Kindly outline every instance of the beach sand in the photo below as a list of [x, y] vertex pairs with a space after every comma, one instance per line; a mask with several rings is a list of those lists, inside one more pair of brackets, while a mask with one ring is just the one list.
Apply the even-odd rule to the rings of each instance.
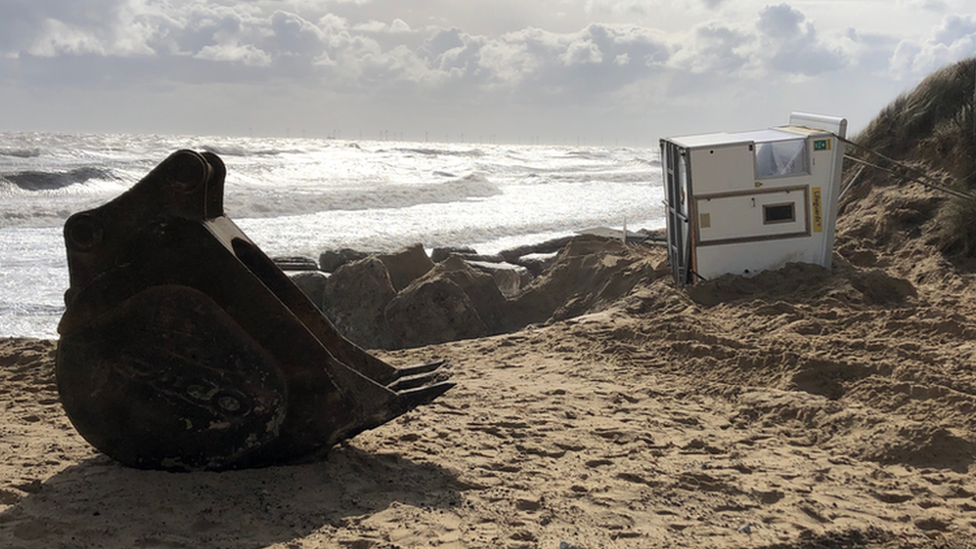
[[658, 278], [641, 283], [624, 297], [576, 317], [532, 326], [512, 334], [377, 354], [396, 366], [436, 358], [449, 359], [457, 387], [435, 401], [337, 447], [323, 461], [243, 471], [180, 474], [129, 469], [96, 452], [74, 430], [59, 405], [53, 371], [56, 342], [18, 339], [0, 341], [0, 547], [7, 549], [96, 548], [289, 549], [312, 548], [376, 549], [401, 547], [540, 548], [754, 547], [811, 549], [840, 547], [961, 549], [976, 547], [976, 372], [976, 286], [970, 265], [945, 261], [911, 230], [883, 222], [891, 211], [923, 205], [932, 198], [916, 188], [862, 197], [842, 218], [833, 270], [796, 264], [749, 279], [723, 277], [686, 292], [666, 278], [661, 249], [635, 246], [628, 252], [657, 267]]

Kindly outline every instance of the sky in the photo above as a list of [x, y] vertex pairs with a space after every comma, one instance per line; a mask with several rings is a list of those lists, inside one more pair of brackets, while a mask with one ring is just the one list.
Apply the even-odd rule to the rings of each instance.
[[976, 8], [971, 0], [669, 0], [0, 0], [0, 131], [34, 131], [427, 140], [470, 143], [489, 142], [654, 146], [661, 137], [765, 128], [786, 123], [792, 110], [847, 117], [852, 131], [862, 128], [886, 105], [939, 67], [976, 55]]

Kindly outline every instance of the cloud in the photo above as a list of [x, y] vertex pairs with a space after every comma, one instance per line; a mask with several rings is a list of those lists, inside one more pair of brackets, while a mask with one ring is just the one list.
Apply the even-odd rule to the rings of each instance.
[[938, 13], [944, 13], [949, 10], [948, 4], [942, 0], [899, 0], [898, 4], [903, 4], [912, 9], [916, 9]]
[[603, 55], [599, 47], [590, 38], [582, 38], [573, 41], [559, 57], [560, 61], [568, 67], [573, 65], [586, 64], [601, 64], [603, 60]]
[[727, 75], [738, 72], [740, 76], [747, 76], [742, 71], [749, 70], [754, 71], [758, 62], [756, 52], [757, 36], [747, 29], [737, 29], [714, 22], [711, 22], [694, 28], [679, 50], [675, 53], [670, 62], [671, 66], [697, 74], [708, 73]]
[[140, 6], [121, 0], [82, 0], [78, 2], [63, 2], [56, 0], [7, 0], [0, 5], [0, 56], [15, 57], [21, 53], [45, 56], [65, 54], [74, 55], [91, 53], [101, 55], [132, 56], [152, 54], [152, 50], [145, 43], [150, 30], [145, 25], [140, 12]]
[[674, 68], [697, 75], [717, 77], [742, 81], [761, 80], [768, 83], [771, 77], [782, 76], [789, 80], [799, 80], [845, 69], [855, 64], [857, 47], [851, 32], [834, 34], [824, 37], [818, 34], [814, 24], [800, 11], [784, 3], [777, 5], [764, 7], [751, 24], [744, 21], [735, 24], [714, 20], [697, 25], [678, 41], [676, 51], [668, 64]]
[[923, 40], [904, 40], [899, 43], [890, 61], [890, 71], [896, 78], [909, 79], [916, 79], [924, 76], [943, 66], [972, 56], [976, 49], [976, 15], [950, 15], [944, 17], [940, 25], [932, 30], [931, 36]]
[[585, 12], [592, 14], [606, 14], [615, 16], [624, 15], [634, 15], [645, 16], [650, 14], [653, 10], [655, 2], [652, 0], [587, 0], [585, 4]]
[[[240, 84], [261, 92], [264, 86], [292, 87], [354, 97], [360, 102], [378, 96], [385, 105], [414, 99], [435, 104], [517, 104], [538, 106], [620, 104], [628, 101], [637, 110], [650, 95], [680, 84], [690, 86], [682, 91], [701, 96], [695, 88], [749, 87], [774, 81], [793, 82], [866, 66], [912, 75], [972, 47], [974, 16], [948, 16], [927, 40], [896, 42], [882, 34], [859, 34], [851, 30], [821, 32], [807, 15], [785, 3], [750, 9], [743, 17], [740, 4], [723, 0], [552, 0], [545, 7], [624, 21], [650, 22], [663, 14], [682, 24], [659, 30], [631, 23], [592, 23], [555, 30], [525, 24], [524, 11], [544, 21], [542, 8], [513, 0], [498, 4], [483, 4], [463, 11], [469, 25], [452, 24], [449, 0], [427, 0], [409, 11], [393, 0], [260, 0], [218, 3], [206, 0], [3, 0], [0, 4], [0, 69], [3, 80], [48, 86], [92, 86]], [[482, 15], [491, 21], [476, 32], [470, 28], [471, 19]]]
[[234, 43], [230, 44], [211, 45], [203, 47], [194, 57], [198, 59], [220, 62], [229, 62], [240, 63], [247, 66], [264, 67], [270, 66], [272, 62], [271, 56], [267, 53], [251, 45], [243, 45]]
[[760, 35], [767, 67], [776, 72], [807, 77], [841, 69], [848, 64], [845, 52], [839, 46], [827, 44], [819, 38], [812, 22], [807, 22], [804, 14], [785, 3], [778, 5], [765, 7], [760, 13], [757, 29]]
[[291, 55], [312, 58], [319, 56], [325, 49], [326, 34], [315, 25], [295, 14], [278, 10], [274, 12], [270, 18], [270, 29], [273, 33], [269, 40], [274, 51], [281, 55]]
[[[575, 101], [585, 100], [594, 94], [613, 92], [631, 83], [662, 73], [671, 54], [671, 48], [662, 37], [648, 29], [639, 27], [592, 24], [578, 33], [560, 34], [533, 29], [508, 34], [486, 45], [491, 53], [489, 66], [498, 80], [507, 79], [515, 94], [523, 99], [533, 95], [537, 97], [561, 97]], [[516, 72], [509, 67], [519, 67]]]
[[397, 18], [390, 24], [375, 20], [372, 20], [355, 25], [354, 30], [369, 33], [384, 33], [395, 34], [408, 33], [412, 31], [409, 25], [401, 19]]

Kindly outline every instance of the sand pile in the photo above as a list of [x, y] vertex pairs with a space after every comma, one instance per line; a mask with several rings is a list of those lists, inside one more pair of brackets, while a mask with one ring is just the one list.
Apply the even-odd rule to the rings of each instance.
[[833, 270], [796, 264], [749, 279], [723, 276], [685, 292], [661, 275], [662, 249], [579, 242], [563, 250], [554, 267], [520, 296], [533, 306], [510, 316], [525, 326], [515, 332], [376, 354], [397, 366], [433, 358], [450, 359], [458, 386], [438, 400], [335, 448], [324, 461], [248, 471], [177, 474], [126, 469], [93, 451], [72, 429], [60, 409], [53, 379], [53, 342], [8, 339], [0, 343], [0, 547], [12, 549], [110, 547], [273, 549], [434, 547], [584, 549], [616, 547], [958, 549], [976, 547], [976, 279], [971, 258], [944, 252], [937, 231], [945, 198], [925, 188], [869, 173], [843, 203]]

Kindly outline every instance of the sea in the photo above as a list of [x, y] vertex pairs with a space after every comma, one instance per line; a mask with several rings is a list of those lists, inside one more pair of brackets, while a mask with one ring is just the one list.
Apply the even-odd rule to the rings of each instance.
[[660, 155], [656, 148], [405, 142], [324, 139], [0, 132], [0, 336], [55, 339], [69, 281], [62, 228], [69, 215], [104, 204], [133, 186], [167, 156], [180, 149], [210, 151], [221, 157], [227, 168], [224, 196], [225, 213], [269, 256], [303, 256], [315, 259], [325, 250], [344, 248], [384, 252], [421, 242], [427, 248], [468, 245], [484, 255], [597, 227], [655, 230], [664, 226]]

